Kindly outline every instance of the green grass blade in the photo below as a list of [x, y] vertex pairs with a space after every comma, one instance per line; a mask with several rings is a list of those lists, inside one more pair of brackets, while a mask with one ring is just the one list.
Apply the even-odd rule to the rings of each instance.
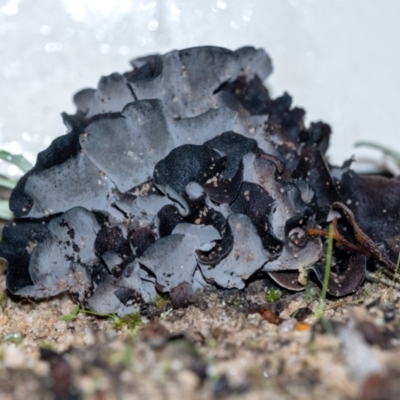
[[21, 169], [24, 173], [28, 172], [33, 167], [31, 163], [24, 157], [20, 154], [18, 155], [14, 155], [4, 150], [0, 150], [0, 159], [8, 162], [16, 166]]
[[0, 200], [0, 219], [7, 220], [12, 220], [14, 217], [13, 213], [10, 211], [9, 206], [9, 201], [7, 200]]
[[399, 275], [398, 275], [400, 263], [400, 253], [399, 253], [396, 265], [395, 272], [393, 276], [393, 278], [391, 284], [392, 284], [390, 293], [389, 294], [389, 298], [392, 300], [390, 301], [394, 301], [394, 296], [393, 294], [394, 288], [396, 284], [396, 280], [398, 279]]
[[2, 186], [9, 189], [14, 189], [17, 183], [17, 181], [10, 178], [5, 177], [1, 176], [0, 177], [0, 186]]
[[317, 314], [318, 319], [322, 318], [325, 306], [325, 302], [328, 289], [329, 280], [331, 271], [332, 258], [333, 246], [333, 238], [334, 228], [332, 222], [329, 226], [329, 233], [328, 240], [326, 257], [324, 274], [324, 278], [321, 292], [320, 297], [320, 302]]
[[355, 143], [354, 147], [368, 147], [376, 149], [381, 151], [385, 154], [394, 158], [399, 166], [400, 164], [400, 153], [392, 149], [373, 142], [363, 141], [362, 141]]

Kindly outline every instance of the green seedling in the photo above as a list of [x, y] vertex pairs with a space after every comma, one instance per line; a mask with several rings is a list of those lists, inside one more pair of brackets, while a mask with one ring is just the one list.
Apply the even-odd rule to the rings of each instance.
[[282, 294], [282, 292], [278, 289], [270, 289], [266, 292], [265, 297], [265, 301], [269, 303], [272, 303], [277, 301], [281, 298]]
[[61, 319], [64, 321], [70, 321], [76, 319], [80, 311], [80, 307], [79, 305], [75, 305], [75, 306], [71, 313], [63, 316]]
[[132, 313], [123, 317], [119, 317], [114, 314], [106, 314], [94, 312], [89, 310], [81, 309], [79, 305], [76, 305], [71, 313], [63, 316], [62, 319], [64, 321], [70, 321], [76, 319], [80, 311], [85, 314], [94, 316], [102, 318], [109, 318], [112, 320], [112, 324], [113, 328], [117, 330], [121, 329], [124, 325], [128, 327], [129, 330], [133, 330], [139, 326], [141, 322], [141, 318], [139, 313]]

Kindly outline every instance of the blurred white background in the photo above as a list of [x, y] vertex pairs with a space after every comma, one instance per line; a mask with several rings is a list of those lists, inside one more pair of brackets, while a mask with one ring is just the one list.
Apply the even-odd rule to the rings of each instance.
[[[84, 87], [95, 87], [100, 76], [116, 71], [122, 72], [129, 69], [129, 59], [151, 53], [206, 44], [218, 45], [234, 49], [244, 45], [252, 45], [265, 48], [273, 59], [274, 71], [267, 84], [274, 98], [286, 90], [293, 96], [294, 103], [307, 109], [307, 121], [323, 120], [332, 125], [333, 133], [329, 154], [331, 162], [340, 163], [354, 153], [358, 159], [370, 156], [379, 157], [379, 153], [370, 150], [353, 148], [354, 141], [372, 140], [399, 150], [400, 117], [399, 113], [400, 99], [400, 1], [394, 0], [182, 0], [0, 0], [0, 147], [15, 153], [22, 153], [33, 163], [37, 153], [46, 147], [54, 137], [65, 132], [59, 113], [64, 110], [73, 114], [72, 94]], [[18, 171], [14, 166], [3, 167], [12, 176]]]

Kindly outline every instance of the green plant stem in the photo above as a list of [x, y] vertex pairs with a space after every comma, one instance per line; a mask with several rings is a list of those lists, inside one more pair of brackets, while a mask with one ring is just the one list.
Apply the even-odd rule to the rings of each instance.
[[395, 270], [393, 275], [393, 279], [391, 283], [390, 293], [390, 297], [393, 302], [393, 291], [396, 284], [396, 280], [398, 279], [398, 273], [400, 262], [400, 253], [399, 253], [397, 261]]
[[81, 310], [80, 311], [80, 307], [77, 303], [74, 308], [72, 312], [69, 314], [63, 316], [62, 319], [64, 321], [70, 321], [76, 319], [78, 315]]
[[333, 236], [334, 230], [332, 222], [329, 226], [329, 232], [327, 250], [326, 258], [325, 263], [324, 278], [321, 292], [320, 297], [320, 301], [319, 306], [317, 312], [317, 316], [319, 320], [322, 316], [325, 308], [325, 302], [328, 289], [329, 280], [331, 271], [332, 258], [333, 246]]
[[7, 220], [12, 220], [14, 217], [13, 213], [10, 211], [9, 206], [9, 201], [7, 200], [0, 200], [0, 219]]
[[4, 150], [0, 150], [0, 159], [8, 162], [12, 164], [13, 164], [19, 168], [25, 173], [29, 171], [33, 167], [31, 163], [23, 156], [21, 154], [15, 155], [8, 152]]
[[354, 147], [368, 147], [376, 149], [381, 151], [385, 154], [395, 159], [397, 164], [400, 165], [400, 153], [392, 149], [373, 142], [363, 141], [362, 141], [355, 143]]
[[17, 183], [17, 181], [13, 179], [7, 177], [1, 176], [0, 177], [0, 186], [2, 186], [9, 189], [14, 189]]

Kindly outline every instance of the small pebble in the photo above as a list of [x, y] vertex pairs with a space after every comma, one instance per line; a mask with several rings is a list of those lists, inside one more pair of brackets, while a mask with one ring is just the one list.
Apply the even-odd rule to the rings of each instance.
[[283, 332], [288, 332], [293, 330], [296, 325], [298, 321], [294, 318], [289, 318], [281, 323], [279, 326], [279, 330]]

